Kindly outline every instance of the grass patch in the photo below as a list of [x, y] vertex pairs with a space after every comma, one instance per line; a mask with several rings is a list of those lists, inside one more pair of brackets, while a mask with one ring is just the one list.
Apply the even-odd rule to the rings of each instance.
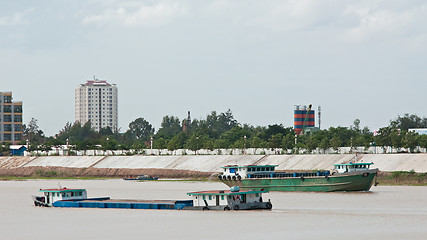
[[417, 186], [427, 186], [427, 173], [417, 173], [412, 170], [413, 171], [399, 171], [387, 173], [380, 173], [377, 180], [379, 183], [379, 185], [387, 185], [391, 186], [396, 185]]

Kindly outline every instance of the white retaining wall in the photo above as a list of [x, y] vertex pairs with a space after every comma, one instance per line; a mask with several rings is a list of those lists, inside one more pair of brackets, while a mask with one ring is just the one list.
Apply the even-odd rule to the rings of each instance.
[[[60, 156], [38, 157], [29, 158], [27, 157], [0, 157], [0, 168], [4, 168], [38, 166], [44, 167], [48, 166], [59, 167], [88, 168], [88, 167], [103, 168], [143, 169], [146, 168], [169, 169], [188, 170], [208, 172], [220, 172], [222, 167], [229, 164], [244, 165], [254, 164], [271, 165], [278, 165], [277, 170], [301, 170], [332, 169], [335, 163], [349, 162], [355, 160], [355, 155], [351, 154], [338, 154], [310, 155], [305, 155], [195, 155], [173, 156], [144, 156], [140, 155], [128, 156]], [[382, 171], [404, 171], [427, 172], [427, 154], [362, 154], [358, 156], [358, 161], [365, 162], [373, 162], [375, 168], [379, 168]]]

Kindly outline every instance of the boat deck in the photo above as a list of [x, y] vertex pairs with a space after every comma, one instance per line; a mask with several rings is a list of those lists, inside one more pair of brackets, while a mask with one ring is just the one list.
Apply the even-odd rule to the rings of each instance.
[[[186, 201], [190, 201], [188, 200], [140, 200], [122, 199], [107, 199], [105, 200], [101, 200], [102, 202], [107, 203], [107, 202], [110, 203], [154, 203], [171, 204], [176, 204], [177, 202]], [[100, 200], [96, 200], [89, 199], [80, 201], [81, 202], [100, 202]]]
[[182, 209], [185, 207], [193, 206], [193, 200], [136, 200], [118, 199], [100, 198], [97, 199], [74, 200], [67, 200], [54, 202], [53, 205], [55, 207], [83, 208], [109, 208], [132, 209]]

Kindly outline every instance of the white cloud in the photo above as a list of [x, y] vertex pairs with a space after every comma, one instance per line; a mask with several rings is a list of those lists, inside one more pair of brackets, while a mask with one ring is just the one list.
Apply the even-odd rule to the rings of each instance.
[[126, 4], [113, 8], [109, 8], [99, 15], [86, 16], [81, 22], [86, 25], [95, 24], [99, 25], [110, 24], [119, 25], [127, 27], [154, 27], [164, 25], [170, 23], [177, 17], [186, 13], [186, 9], [178, 4], [159, 3], [154, 5], [144, 5]]
[[369, 38], [375, 38], [376, 36], [387, 37], [391, 35], [399, 34], [400, 32], [404, 31], [405, 27], [410, 23], [408, 18], [408, 14], [404, 13], [397, 13], [393, 11], [384, 9], [378, 9], [378, 10], [367, 8], [355, 8], [351, 5], [345, 12], [345, 14], [352, 15], [356, 15], [358, 18], [358, 25], [345, 29], [343, 36], [348, 40], [357, 41], [361, 41], [365, 40]]
[[27, 9], [22, 12], [18, 12], [13, 14], [14, 15], [4, 17], [0, 17], [0, 26], [12, 26], [24, 24], [28, 23], [28, 20], [24, 18], [29, 14], [29, 13], [33, 11], [33, 9]]

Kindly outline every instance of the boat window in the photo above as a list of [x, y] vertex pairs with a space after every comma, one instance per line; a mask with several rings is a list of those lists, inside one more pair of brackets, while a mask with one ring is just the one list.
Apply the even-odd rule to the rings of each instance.
[[259, 197], [259, 193], [256, 193], [256, 197]]
[[260, 171], [260, 170], [259, 166], [257, 169], [256, 167], [256, 171]]
[[203, 195], [203, 199], [204, 201], [206, 196], [204, 195]]
[[212, 200], [212, 196], [210, 194], [209, 196], [209, 200]]
[[224, 200], [224, 195], [221, 195], [221, 200]]
[[263, 167], [262, 166], [261, 171], [265, 171], [265, 168]]

